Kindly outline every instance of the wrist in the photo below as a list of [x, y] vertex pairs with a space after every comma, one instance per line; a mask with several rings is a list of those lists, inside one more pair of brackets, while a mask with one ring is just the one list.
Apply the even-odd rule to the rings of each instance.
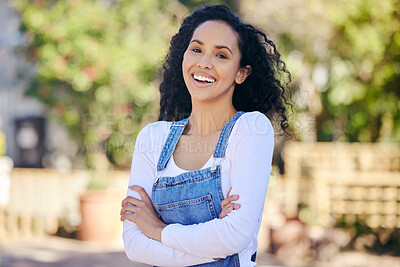
[[167, 226], [167, 224], [163, 224], [155, 228], [153, 236], [153, 239], [158, 240], [156, 241], [162, 242], [161, 239], [163, 229]]

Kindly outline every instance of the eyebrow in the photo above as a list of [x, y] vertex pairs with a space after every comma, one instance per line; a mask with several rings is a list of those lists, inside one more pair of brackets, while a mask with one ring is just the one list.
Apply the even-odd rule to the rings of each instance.
[[[233, 56], [233, 54], [232, 50], [228, 47], [223, 45], [216, 45], [215, 47], [218, 49], [227, 49]], [[191, 43], [194, 42], [196, 42], [200, 44], [201, 45], [205, 44], [199, 40], [195, 39], [191, 41]]]

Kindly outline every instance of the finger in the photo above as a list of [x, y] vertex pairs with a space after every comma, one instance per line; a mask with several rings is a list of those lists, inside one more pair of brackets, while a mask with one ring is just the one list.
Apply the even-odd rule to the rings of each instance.
[[121, 208], [120, 215], [122, 215], [127, 212], [131, 212], [135, 213], [139, 211], [140, 208], [136, 206], [128, 204], [129, 205], [125, 205], [122, 209]]
[[136, 218], [134, 213], [124, 213], [122, 216], [121, 214], [120, 221], [128, 220], [132, 222], [135, 222], [135, 218]]
[[227, 194], [227, 197], [229, 197], [232, 187], [231, 186]]
[[129, 189], [131, 189], [137, 192], [138, 192], [141, 197], [143, 201], [148, 202], [152, 203], [151, 202], [151, 200], [149, 196], [145, 190], [143, 189], [145, 188], [135, 185], [133, 186], [129, 186]]
[[219, 216], [220, 219], [224, 218], [227, 214], [233, 210], [233, 206], [230, 204], [228, 204], [221, 212]]
[[224, 217], [232, 211], [235, 210], [239, 209], [241, 206], [240, 204], [236, 203], [229, 203], [229, 204], [225, 206], [221, 212], [219, 217], [220, 219]]
[[236, 203], [232, 203], [233, 205], [233, 209], [236, 210], [240, 208], [242, 206], [240, 204]]
[[225, 209], [236, 210], [240, 208], [241, 206], [240, 204], [236, 203], [229, 203], [225, 208]]
[[232, 201], [228, 198], [224, 199], [222, 202], [221, 200], [221, 204], [222, 208], [223, 208], [231, 202]]
[[226, 205], [230, 203], [229, 199], [223, 199], [225, 200], [221, 201], [221, 205], [222, 209], [225, 208]]
[[138, 199], [134, 197], [129, 196], [127, 197], [122, 201], [121, 206], [122, 207], [123, 207], [128, 204], [137, 205], [135, 206], [140, 206], [143, 202], [143, 201]]
[[223, 209], [227, 204], [228, 204], [233, 201], [235, 201], [239, 199], [239, 196], [237, 195], [231, 195], [233, 196], [228, 196], [227, 198], [222, 201], [221, 200], [221, 205]]
[[235, 201], [239, 199], [239, 195], [232, 195], [226, 198], [230, 201]]

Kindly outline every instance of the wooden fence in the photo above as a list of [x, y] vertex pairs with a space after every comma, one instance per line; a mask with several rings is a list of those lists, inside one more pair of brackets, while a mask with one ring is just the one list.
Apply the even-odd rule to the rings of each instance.
[[298, 205], [304, 205], [308, 207], [311, 213], [313, 223], [325, 226], [331, 226], [341, 218], [350, 222], [359, 219], [365, 221], [367, 225], [374, 228], [379, 227], [389, 228], [400, 227], [400, 144], [339, 143], [302, 143], [294, 142], [287, 145], [284, 152], [285, 166], [285, 185], [287, 192], [284, 202], [285, 212], [291, 215], [296, 214]]
[[[0, 207], [0, 240], [5, 239], [38, 235], [55, 234], [61, 225], [68, 231], [74, 232], [79, 226], [81, 221], [80, 210], [80, 196], [85, 190], [88, 178], [88, 174], [84, 171], [79, 171], [61, 172], [56, 170], [44, 169], [32, 169], [14, 168], [11, 173], [10, 194], [8, 203], [5, 207]], [[124, 172], [112, 172], [108, 175], [110, 183], [109, 189], [117, 192], [120, 197], [117, 201], [121, 200], [126, 192], [129, 176], [129, 172]]]

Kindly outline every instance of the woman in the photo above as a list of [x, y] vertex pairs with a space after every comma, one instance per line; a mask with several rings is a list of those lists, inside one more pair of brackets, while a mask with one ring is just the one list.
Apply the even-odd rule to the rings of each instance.
[[255, 266], [255, 254], [257, 247], [257, 237], [270, 174], [273, 150], [274, 132], [268, 116], [278, 115], [280, 124], [284, 130], [287, 126], [284, 91], [280, 76], [288, 73], [273, 43], [260, 31], [243, 21], [225, 6], [216, 5], [200, 8], [184, 19], [180, 30], [172, 39], [170, 49], [164, 65], [164, 79], [160, 87], [161, 96], [159, 121], [146, 126], [138, 135], [133, 156], [128, 195], [122, 202], [121, 219], [124, 223], [123, 237], [127, 256], [132, 260], [154, 265], [169, 266]]

